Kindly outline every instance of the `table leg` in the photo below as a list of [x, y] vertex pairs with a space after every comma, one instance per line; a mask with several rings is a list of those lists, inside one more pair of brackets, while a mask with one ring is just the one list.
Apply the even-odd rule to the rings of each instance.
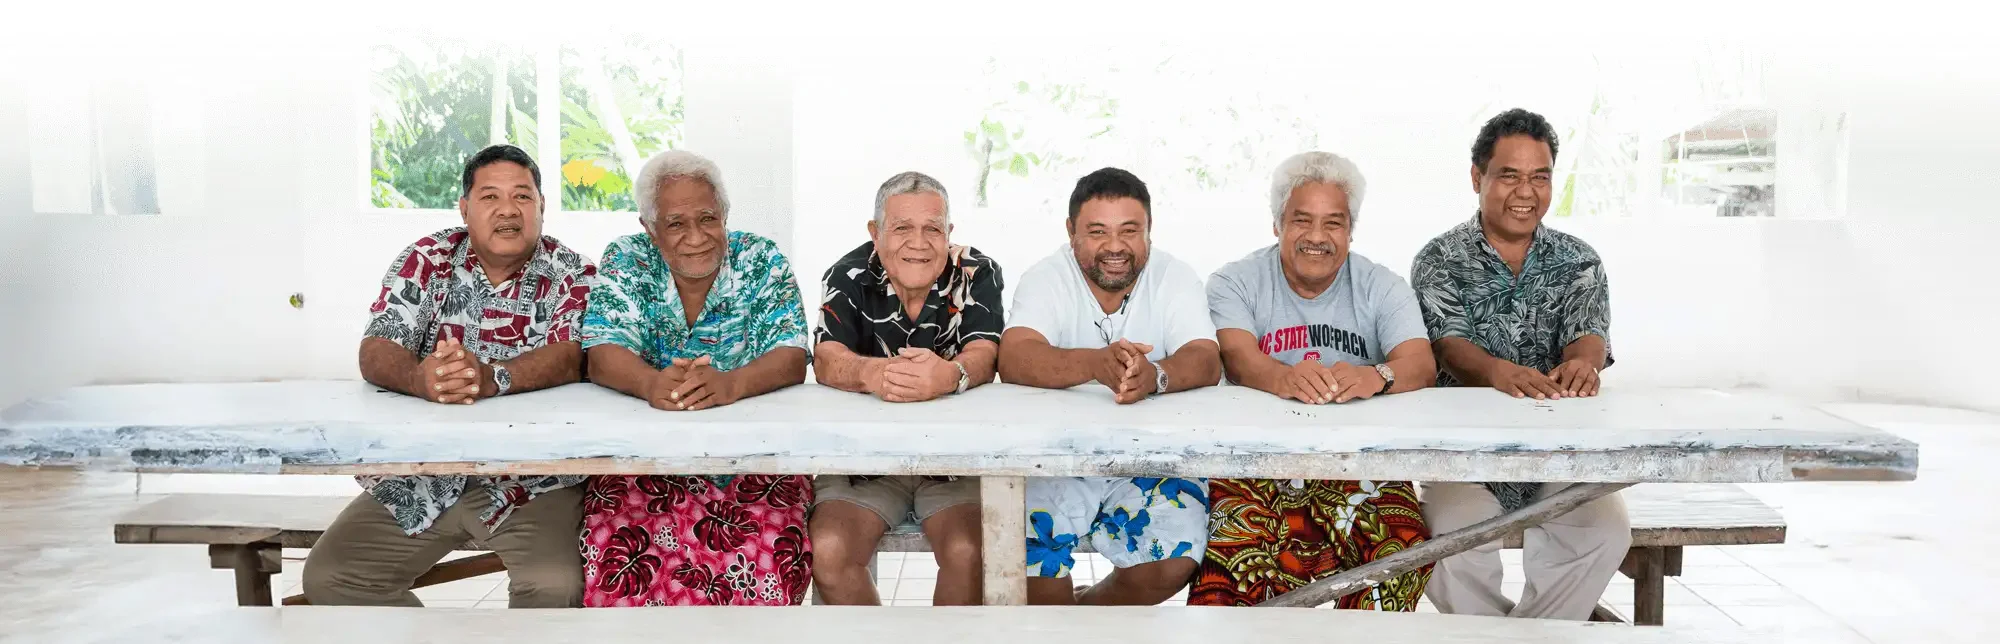
[[1016, 476], [982, 476], [980, 481], [982, 517], [983, 605], [1022, 605], [1026, 604], [1025, 507], [1025, 478]]
[[1538, 500], [1519, 510], [1498, 516], [1458, 531], [1443, 535], [1438, 535], [1412, 548], [1314, 582], [1259, 604], [1264, 607], [1309, 607], [1318, 606], [1370, 587], [1439, 560], [1464, 552], [1513, 532], [1534, 526], [1566, 513], [1588, 502], [1633, 485], [1629, 483], [1584, 483], [1570, 486]]

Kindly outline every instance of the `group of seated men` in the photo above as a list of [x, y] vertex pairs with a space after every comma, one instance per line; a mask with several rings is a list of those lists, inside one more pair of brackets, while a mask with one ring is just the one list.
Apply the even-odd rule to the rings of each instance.
[[[487, 147], [464, 166], [459, 226], [420, 239], [391, 262], [360, 348], [360, 371], [374, 385], [438, 403], [463, 404], [586, 380], [631, 395], [666, 413], [714, 408], [804, 382], [810, 365], [818, 383], [899, 404], [951, 396], [999, 379], [1025, 387], [1068, 388], [1098, 382], [1122, 405], [1227, 381], [1304, 404], [1340, 404], [1436, 386], [1489, 386], [1518, 397], [1593, 396], [1609, 356], [1606, 277], [1595, 251], [1575, 237], [1544, 227], [1558, 138], [1543, 117], [1516, 109], [1489, 120], [1472, 143], [1470, 178], [1478, 211], [1424, 246], [1408, 281], [1349, 249], [1367, 185], [1354, 163], [1326, 151], [1296, 154], [1276, 169], [1269, 204], [1274, 242], [1202, 278], [1187, 263], [1151, 246], [1151, 199], [1145, 184], [1127, 171], [1105, 167], [1077, 181], [1064, 223], [1070, 241], [1022, 272], [1012, 305], [1003, 307], [1001, 265], [969, 246], [954, 245], [946, 188], [928, 175], [905, 171], [879, 186], [866, 240], [825, 270], [819, 323], [809, 331], [793, 269], [772, 240], [729, 227], [730, 200], [715, 164], [683, 150], [654, 156], [633, 183], [643, 231], [613, 241], [596, 263], [543, 234], [541, 175], [533, 159], [515, 146]], [[421, 605], [409, 588], [426, 569], [471, 539], [495, 551], [508, 570], [510, 607], [797, 604], [815, 582], [827, 604], [879, 604], [868, 563], [886, 530], [914, 518], [937, 554], [936, 604], [978, 604], [982, 591], [977, 479], [933, 476], [431, 476], [359, 477], [364, 490], [325, 533], [305, 564], [304, 593], [314, 605]], [[1026, 553], [1030, 604], [1157, 604], [1187, 588], [1189, 605], [1250, 605], [1528, 504], [1561, 484], [1415, 484], [1399, 481], [1040, 477], [1027, 481]], [[1496, 541], [1339, 600], [1342, 608], [1412, 611], [1425, 591], [1441, 612], [1584, 620], [1625, 554], [1630, 538], [1623, 503], [1613, 494], [1526, 532], [1525, 586], [1517, 603], [1504, 595]], [[1092, 586], [1072, 585], [1077, 547], [1086, 542], [1116, 568]]]

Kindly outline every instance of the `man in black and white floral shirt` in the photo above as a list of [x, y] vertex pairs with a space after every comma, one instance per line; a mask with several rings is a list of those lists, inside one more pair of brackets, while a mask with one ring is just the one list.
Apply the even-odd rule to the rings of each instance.
[[[820, 322], [815, 334], [814, 366], [819, 383], [845, 390], [870, 394], [891, 402], [916, 402], [951, 395], [993, 380], [1003, 322], [1000, 266], [970, 247], [951, 245], [948, 198], [942, 185], [928, 175], [906, 171], [887, 180], [877, 192], [873, 219], [867, 224], [871, 239], [840, 259], [826, 272]], [[979, 487], [976, 478], [831, 475], [816, 477], [817, 502], [809, 525], [815, 553], [814, 576], [824, 602], [832, 604], [880, 604], [867, 566], [883, 533], [914, 513], [940, 565], [933, 601], [934, 605], [978, 605], [981, 592]]]
[[[578, 382], [582, 374], [579, 331], [595, 269], [591, 261], [541, 233], [543, 203], [537, 164], [521, 149], [499, 144], [476, 153], [464, 168], [460, 209], [465, 225], [422, 237], [392, 261], [359, 351], [363, 379], [379, 387], [442, 404], [471, 405], [482, 399]], [[429, 567], [469, 540], [479, 540], [498, 554], [508, 570], [510, 607], [579, 607], [583, 588], [579, 538], [583, 476], [472, 477], [446, 476], [357, 476], [365, 491], [349, 504], [310, 552], [302, 579], [304, 595], [314, 605], [422, 606], [409, 588]]]

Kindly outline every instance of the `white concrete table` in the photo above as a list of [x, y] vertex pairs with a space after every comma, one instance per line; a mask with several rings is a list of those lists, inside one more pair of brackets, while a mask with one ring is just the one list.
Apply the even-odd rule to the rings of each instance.
[[1517, 400], [1487, 389], [1433, 389], [1341, 405], [1307, 406], [1242, 387], [1206, 388], [1119, 406], [1101, 386], [1052, 391], [999, 384], [929, 403], [888, 404], [866, 396], [808, 384], [703, 412], [663, 412], [605, 388], [584, 384], [455, 406], [433, 404], [350, 380], [234, 384], [176, 384], [82, 387], [25, 402], [0, 412], [0, 466], [67, 466], [139, 471], [340, 474], [914, 474], [982, 476], [985, 533], [986, 563], [987, 603], [1020, 604], [1024, 596], [1024, 476], [1157, 476], [1464, 481], [1584, 482], [1523, 509], [1273, 599], [1273, 605], [1308, 605], [1326, 601], [1553, 516], [1623, 487], [1640, 482], [1752, 482], [1914, 479], [1917, 444], [1768, 394], [1691, 389], [1609, 390], [1599, 397], [1545, 402]]

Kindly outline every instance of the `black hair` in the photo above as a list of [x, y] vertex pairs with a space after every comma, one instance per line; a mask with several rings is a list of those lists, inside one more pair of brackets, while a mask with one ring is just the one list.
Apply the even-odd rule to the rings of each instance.
[[1498, 140], [1506, 136], [1525, 135], [1548, 145], [1552, 163], [1556, 157], [1558, 146], [1558, 137], [1550, 123], [1542, 115], [1519, 108], [1513, 108], [1491, 118], [1483, 125], [1472, 147], [1472, 164], [1484, 173], [1493, 156]]
[[465, 164], [461, 181], [461, 198], [468, 196], [473, 187], [475, 172], [479, 169], [498, 162], [511, 162], [522, 166], [529, 170], [533, 177], [535, 188], [539, 194], [542, 178], [539, 169], [532, 157], [519, 147], [506, 144], [498, 144], [484, 148], [472, 156]]
[[1084, 203], [1094, 199], [1132, 198], [1140, 202], [1150, 220], [1150, 195], [1145, 183], [1130, 172], [1113, 167], [1106, 167], [1086, 175], [1078, 180], [1069, 202], [1068, 219], [1073, 222]]

